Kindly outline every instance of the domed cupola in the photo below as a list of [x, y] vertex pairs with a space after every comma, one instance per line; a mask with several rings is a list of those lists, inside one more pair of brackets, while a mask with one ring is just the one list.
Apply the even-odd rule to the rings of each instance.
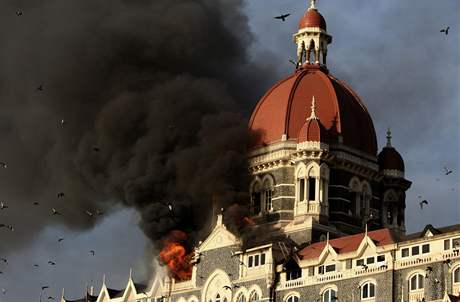
[[[294, 36], [294, 41], [297, 45], [298, 67], [304, 64], [321, 64], [326, 65], [327, 51], [327, 45], [332, 42], [332, 37], [327, 32], [327, 28], [325, 19], [318, 11], [316, 7], [316, 0], [311, 0], [311, 5], [300, 20], [298, 32]], [[313, 52], [313, 58], [310, 57]]]
[[316, 115], [316, 103], [315, 98], [313, 95], [311, 109], [311, 113], [310, 117], [306, 119], [306, 121], [300, 131], [298, 137], [298, 143], [311, 142], [315, 142], [326, 143], [328, 142], [327, 137], [327, 129], [323, 125], [320, 120]]
[[398, 151], [391, 145], [391, 132], [388, 128], [387, 135], [387, 144], [379, 154], [378, 157], [378, 162], [380, 170], [385, 176], [396, 177], [404, 177], [405, 165], [402, 157]]
[[300, 30], [306, 28], [319, 28], [325, 31], [326, 31], [327, 27], [326, 22], [324, 18], [318, 11], [315, 4], [316, 1], [312, 1], [310, 7], [305, 13], [301, 19], [299, 23], [299, 28]]

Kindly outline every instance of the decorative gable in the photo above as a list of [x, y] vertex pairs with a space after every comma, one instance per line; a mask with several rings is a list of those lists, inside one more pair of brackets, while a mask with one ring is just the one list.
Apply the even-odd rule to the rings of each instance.
[[211, 250], [240, 244], [240, 241], [230, 232], [226, 228], [222, 221], [222, 215], [218, 215], [217, 220], [216, 226], [208, 237], [198, 248], [198, 252], [203, 252]]

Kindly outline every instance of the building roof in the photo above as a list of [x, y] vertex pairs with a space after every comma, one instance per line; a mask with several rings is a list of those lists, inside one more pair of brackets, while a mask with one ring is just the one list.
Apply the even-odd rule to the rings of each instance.
[[405, 171], [405, 167], [403, 159], [399, 152], [394, 148], [392, 147], [384, 147], [382, 151], [380, 152], [378, 156], [378, 160], [379, 168], [382, 170], [396, 170], [404, 172]]
[[89, 294], [87, 294], [85, 298], [80, 299], [76, 300], [70, 300], [64, 299], [64, 301], [69, 302], [93, 302], [97, 301], [98, 296], [94, 296]]
[[343, 82], [332, 76], [322, 65], [305, 64], [295, 72], [272, 87], [258, 103], [253, 111], [248, 128], [259, 134], [252, 144], [253, 148], [280, 141], [284, 134], [287, 139], [298, 139], [306, 119], [310, 114], [311, 101], [314, 95], [316, 102], [316, 115], [326, 129], [329, 140], [342, 141], [345, 145], [372, 155], [377, 156], [377, 141], [374, 126], [368, 110], [354, 91]]
[[406, 235], [402, 239], [402, 241], [407, 241], [416, 239], [421, 238], [423, 238], [428, 230], [434, 235], [440, 235], [449, 233], [454, 232], [456, 232], [460, 231], [460, 224], [452, 225], [444, 227], [438, 228], [433, 227], [430, 223], [424, 229], [423, 231]]
[[[359, 247], [365, 236], [365, 233], [355, 234], [357, 235], [346, 236], [331, 240], [329, 240], [329, 244], [338, 254], [342, 254], [351, 252], [356, 251]], [[390, 230], [385, 228], [379, 230], [368, 232], [368, 237], [373, 241], [376, 246], [382, 246], [395, 243], [395, 238], [393, 234]], [[326, 246], [327, 242], [323, 241], [324, 242], [318, 242], [306, 247], [297, 253], [300, 259], [305, 260], [307, 259], [318, 258], [321, 254]]]
[[107, 292], [108, 292], [110, 298], [115, 298], [122, 297], [124, 292], [124, 290], [119, 290], [107, 288]]

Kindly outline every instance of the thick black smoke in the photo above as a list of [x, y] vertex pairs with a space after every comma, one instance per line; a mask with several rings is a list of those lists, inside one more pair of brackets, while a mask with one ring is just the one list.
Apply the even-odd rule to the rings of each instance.
[[[63, 223], [74, 228], [89, 228], [97, 221], [84, 212], [109, 211], [112, 204], [121, 202], [138, 210], [142, 218], [141, 226], [147, 235], [155, 240], [175, 228], [193, 232], [205, 226], [215, 200], [220, 206], [246, 201], [247, 178], [246, 147], [249, 134], [246, 129], [247, 111], [270, 81], [268, 70], [262, 70], [250, 61], [247, 51], [252, 39], [246, 18], [241, 11], [243, 0], [85, 0], [81, 1], [65, 0], [29, 1], [8, 0], [0, 2], [0, 65], [0, 134], [2, 138], [0, 161], [8, 162], [8, 168], [0, 171], [1, 198], [9, 204], [8, 214], [2, 214], [2, 222], [15, 225], [15, 233], [1, 234], [10, 244], [1, 248], [11, 248], [29, 241], [34, 232], [52, 223]], [[50, 216], [51, 208], [56, 208], [62, 215]], [[65, 198], [57, 198], [57, 192], [65, 192]], [[39, 206], [32, 205], [37, 199]]]

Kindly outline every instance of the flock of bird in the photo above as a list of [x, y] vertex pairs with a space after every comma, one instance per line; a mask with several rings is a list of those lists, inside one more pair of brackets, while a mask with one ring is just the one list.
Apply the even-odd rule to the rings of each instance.
[[[88, 209], [83, 211], [82, 215], [86, 215], [90, 218], [95, 218], [104, 215], [104, 212], [98, 209], [94, 211]], [[8, 211], [10, 208], [6, 201], [0, 201], [0, 214]], [[12, 232], [15, 230], [13, 225], [6, 224], [0, 223], [0, 231], [3, 229]], [[57, 216], [64, 215], [57, 209], [53, 207], [49, 210], [50, 216]], [[41, 287], [40, 300], [41, 301], [47, 289], [50, 289], [50, 286], [46, 285]], [[8, 259], [0, 256], [0, 264], [4, 266], [8, 265]], [[58, 192], [56, 195], [58, 199], [64, 199], [67, 195], [63, 192]], [[10, 166], [7, 163], [2, 161], [0, 164], [0, 169], [6, 169]], [[41, 84], [37, 87], [37, 91], [42, 92], [44, 91], [44, 86], [45, 85]], [[33, 201], [31, 204], [32, 206], [37, 207], [41, 205], [39, 201]], [[57, 265], [55, 261], [50, 260], [46, 263], [50, 266], [55, 266]], [[1, 292], [4, 296], [8, 293], [8, 289], [2, 287]], [[59, 123], [62, 127], [67, 124], [66, 120], [61, 119]], [[48, 295], [46, 300], [51, 301], [55, 300], [54, 296]], [[96, 254], [95, 250], [90, 250], [88, 255], [95, 256]], [[57, 243], [61, 243], [66, 239], [62, 237], [57, 239]], [[33, 264], [34, 269], [40, 268], [40, 264]], [[97, 147], [93, 147], [93, 151], [98, 152], [101, 150]], [[0, 276], [6, 274], [2, 270], [0, 265]], [[18, 11], [17, 14], [18, 16], [22, 16], [22, 11]], [[170, 204], [170, 208], [172, 212], [172, 207]]]
[[[428, 206], [429, 204], [429, 203], [426, 199], [422, 199], [422, 196], [420, 195], [418, 195], [420, 209], [423, 210], [425, 206]], [[444, 175], [447, 176], [451, 175], [453, 172], [453, 170], [448, 168], [448, 167], [445, 166], [443, 167], [444, 171]], [[436, 181], [438, 181], [441, 179], [437, 178], [436, 177]], [[455, 191], [455, 188], [452, 188], [451, 191]]]
[[[88, 210], [83, 213], [90, 217], [100, 216], [103, 215], [103, 211], [98, 210], [94, 213]], [[5, 201], [0, 201], [0, 213], [10, 208]], [[4, 228], [10, 231], [14, 231], [14, 227], [12, 225], [0, 224], [0, 229]], [[51, 287], [47, 285], [41, 287], [40, 300], [42, 302], [42, 297], [46, 290]], [[63, 215], [59, 211], [54, 208], [51, 208], [50, 213], [52, 215]], [[4, 265], [8, 265], [8, 259], [4, 258], [5, 257], [0, 257], [0, 264]], [[50, 266], [55, 266], [57, 265], [55, 261], [50, 260], [46, 263]], [[64, 198], [65, 196], [64, 192], [60, 192], [56, 194], [58, 198]], [[57, 243], [62, 243], [65, 239], [63, 236], [57, 239]], [[95, 250], [90, 250], [89, 253], [91, 256], [95, 256], [96, 254]], [[6, 288], [2, 288], [2, 294], [6, 295], [8, 291]], [[39, 206], [40, 204], [37, 200], [32, 203], [33, 206]], [[48, 296], [47, 300], [51, 301], [56, 299], [52, 296]], [[38, 264], [33, 264], [33, 267], [37, 269], [41, 266]], [[4, 271], [0, 270], [0, 275], [4, 275]], [[4, 162], [2, 167], [6, 168], [7, 166]]]

